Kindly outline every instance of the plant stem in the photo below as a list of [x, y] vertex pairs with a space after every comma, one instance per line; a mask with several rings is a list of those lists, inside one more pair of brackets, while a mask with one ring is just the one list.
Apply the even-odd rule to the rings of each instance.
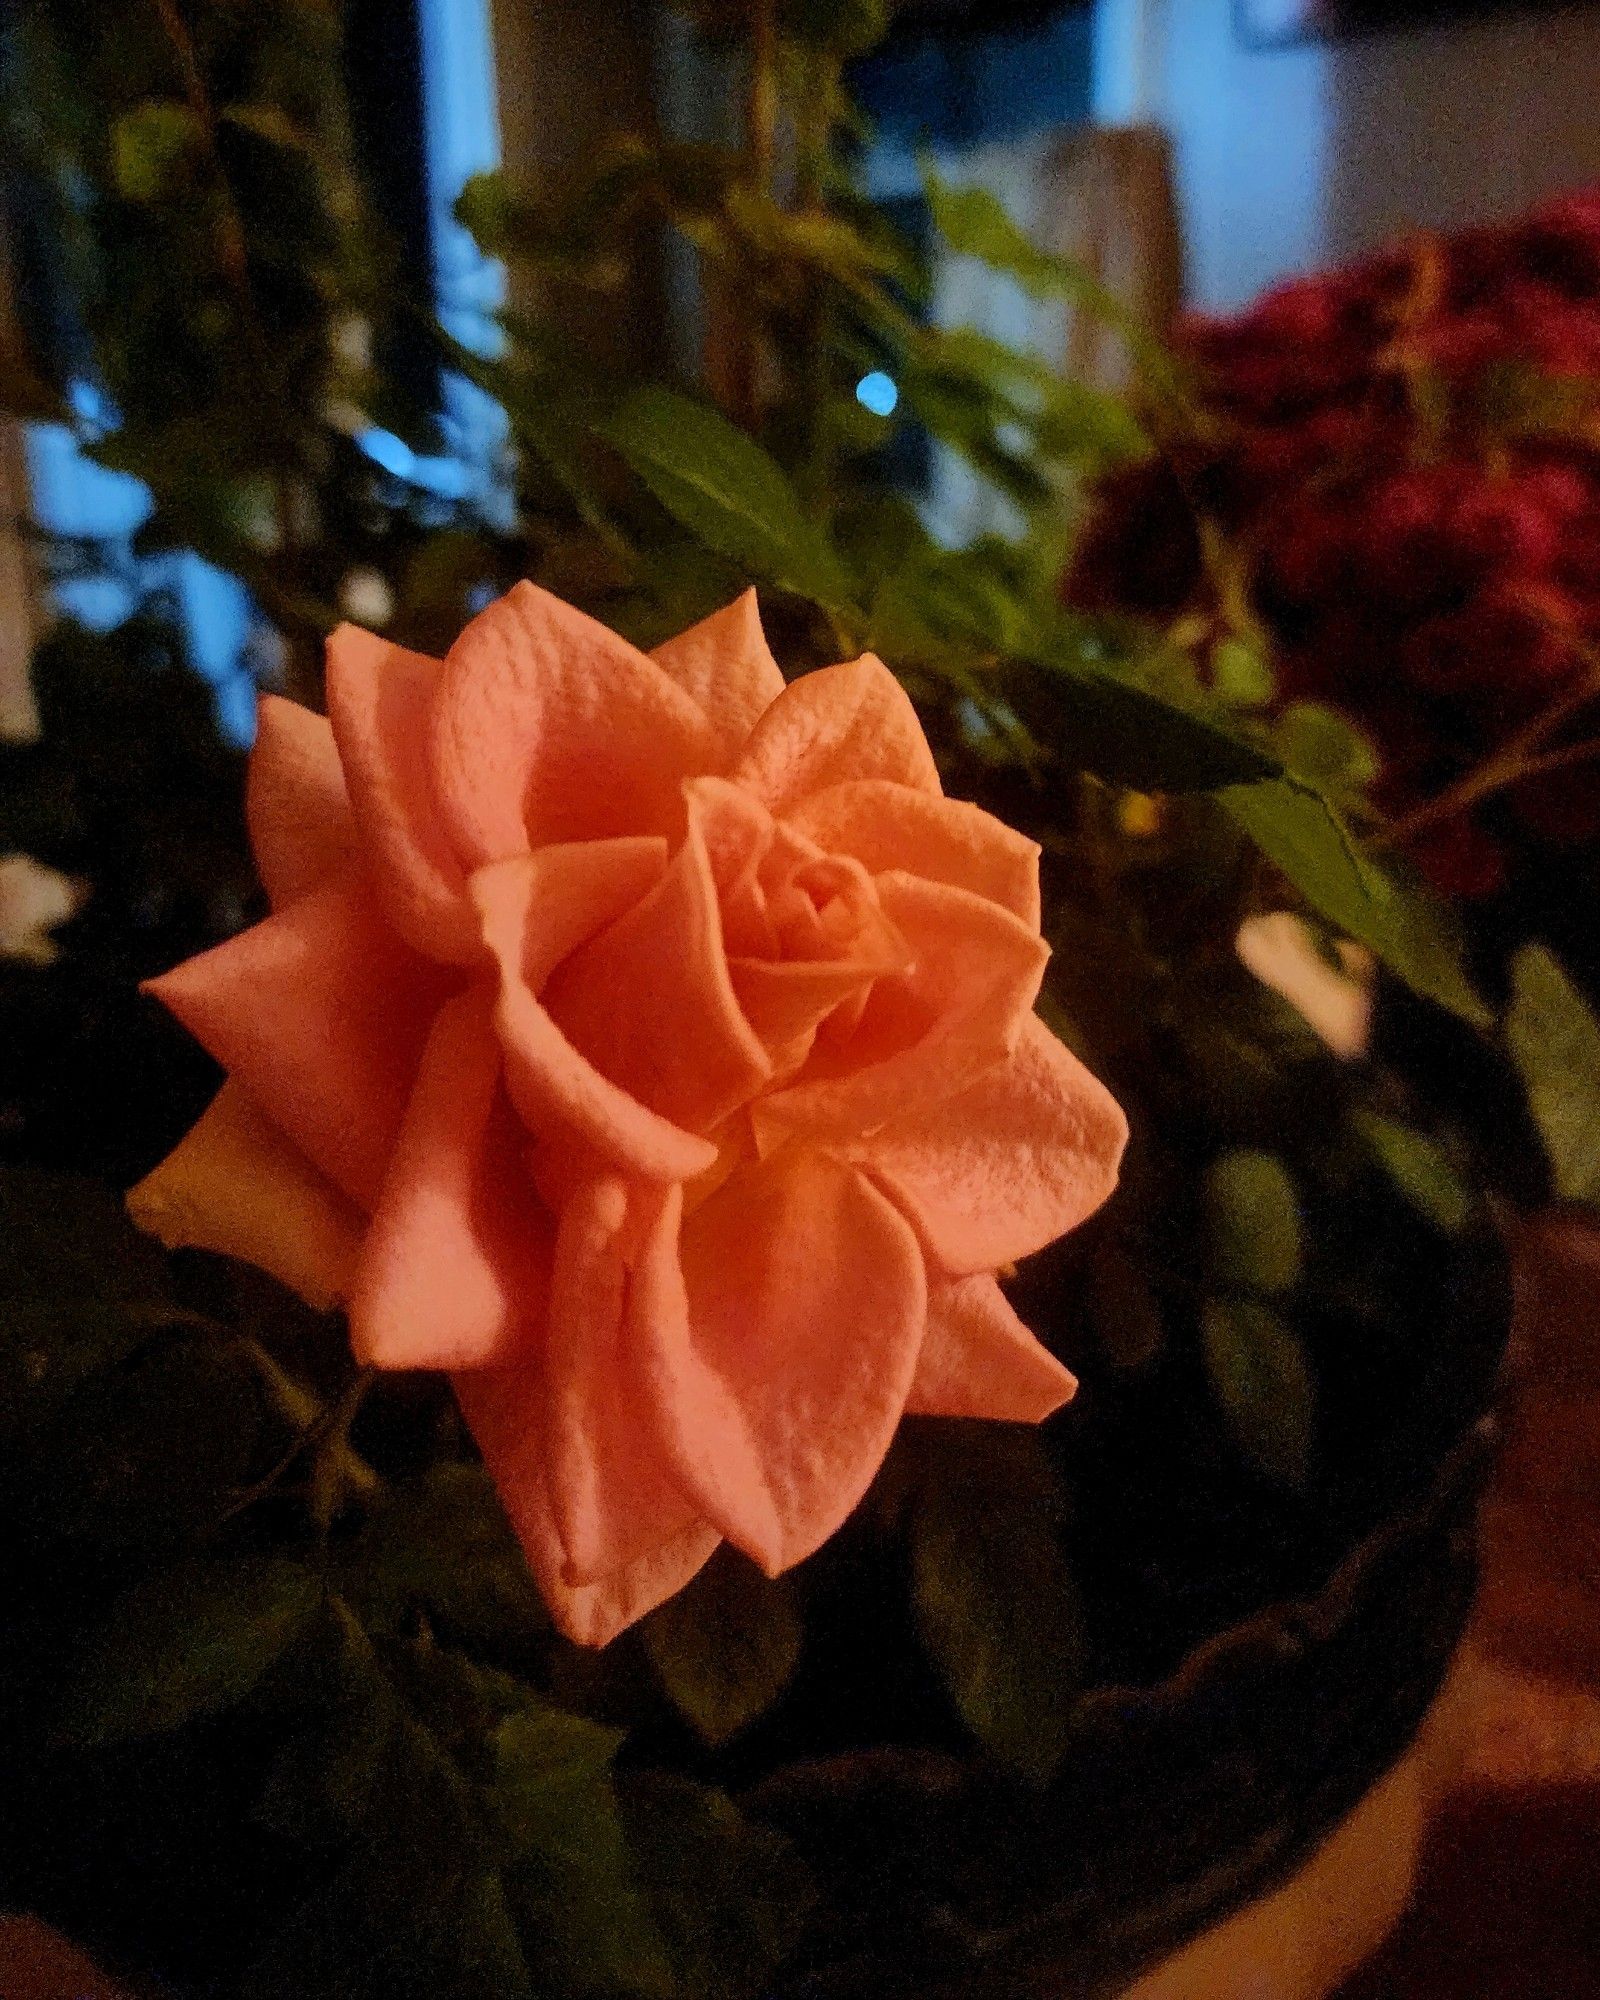
[[249, 272], [248, 248], [242, 220], [222, 168], [217, 145], [217, 119], [192, 36], [174, 0], [151, 0], [174, 52], [188, 106], [203, 134], [222, 200], [218, 216], [218, 247], [223, 268], [240, 307], [248, 338], [259, 345], [259, 330]]
[[1558, 697], [1515, 732], [1493, 752], [1446, 789], [1373, 837], [1372, 845], [1377, 848], [1404, 845], [1422, 833], [1463, 812], [1486, 797], [1534, 773], [1580, 760], [1561, 751], [1542, 752], [1541, 745], [1600, 695], [1600, 654], [1574, 641], [1574, 651], [1587, 670], [1583, 679]]
[[330, 1413], [315, 1446], [310, 1480], [309, 1507], [319, 1534], [325, 1535], [349, 1492], [370, 1493], [378, 1481], [372, 1470], [349, 1445], [349, 1431], [377, 1371], [372, 1366], [359, 1367]]
[[746, 151], [749, 183], [755, 193], [765, 195], [771, 191], [775, 162], [778, 82], [777, 75], [777, 29], [775, 0], [751, 0], [750, 37], [750, 69], [748, 85], [746, 125]]
[[[776, 0], [750, 0], [748, 70], [745, 119], [744, 176], [752, 196], [763, 202], [771, 199], [775, 166], [778, 92]], [[752, 434], [759, 430], [762, 413], [763, 342], [754, 300], [735, 275], [719, 280], [718, 316], [722, 321], [723, 399], [733, 419]]]
[[275, 1489], [298, 1459], [309, 1450], [318, 1453], [312, 1476], [314, 1512], [320, 1497], [316, 1491], [319, 1475], [335, 1477], [334, 1494], [353, 1492], [370, 1496], [382, 1483], [377, 1473], [348, 1443], [348, 1429], [375, 1373], [370, 1367], [359, 1368], [335, 1403], [324, 1405], [305, 1386], [287, 1373], [257, 1340], [245, 1342], [276, 1403], [298, 1432], [285, 1452], [264, 1476], [236, 1497], [226, 1517], [240, 1513]]
[[[825, 503], [834, 483], [835, 431], [832, 401], [830, 312], [826, 281], [820, 272], [812, 273], [799, 323], [803, 408], [796, 413], [797, 436], [805, 441], [800, 468], [802, 494], [813, 503]], [[826, 169], [832, 143], [834, 109], [839, 87], [839, 68], [835, 59], [818, 57], [815, 75], [806, 80], [796, 112], [796, 205], [802, 215], [821, 217], [826, 211]]]
[[1536, 776], [1546, 772], [1569, 767], [1600, 756], [1600, 737], [1590, 737], [1535, 756], [1523, 766], [1522, 777]]

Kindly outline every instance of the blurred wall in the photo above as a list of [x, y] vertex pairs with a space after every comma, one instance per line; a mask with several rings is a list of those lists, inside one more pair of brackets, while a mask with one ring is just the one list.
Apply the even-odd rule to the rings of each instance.
[[1191, 301], [1200, 307], [1231, 308], [1282, 276], [1367, 250], [1412, 226], [1446, 227], [1513, 212], [1547, 195], [1600, 178], [1600, 6], [1545, 7], [1406, 33], [1263, 52], [1245, 48], [1234, 23], [1234, 0], [1099, 0], [1097, 92], [1113, 117], [1144, 116], [1165, 124], [1172, 134]]

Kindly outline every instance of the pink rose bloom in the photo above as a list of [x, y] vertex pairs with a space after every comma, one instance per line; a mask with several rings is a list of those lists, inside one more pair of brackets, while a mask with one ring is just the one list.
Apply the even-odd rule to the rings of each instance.
[[320, 1302], [345, 1301], [356, 1356], [379, 1367], [446, 1369], [558, 1625], [577, 1641], [599, 1645], [683, 1585], [726, 1538], [773, 1574], [814, 1552], [860, 1501], [905, 1412], [1039, 1421], [1073, 1393], [1073, 1379], [1014, 1316], [994, 1274], [1081, 1221], [1112, 1189], [1127, 1128], [1117, 1104], [1032, 1013], [1047, 953], [1039, 931], [1038, 848], [975, 807], [947, 799], [906, 694], [871, 655], [785, 684], [764, 642], [752, 593], [649, 655], [526, 583], [477, 617], [441, 663], [346, 626], [329, 641], [328, 720], [269, 696], [250, 770], [251, 835], [274, 912], [254, 928], [155, 981], [153, 990], [229, 1072], [220, 1097], [174, 1155], [129, 1197], [135, 1217], [163, 1238], [243, 1255]]

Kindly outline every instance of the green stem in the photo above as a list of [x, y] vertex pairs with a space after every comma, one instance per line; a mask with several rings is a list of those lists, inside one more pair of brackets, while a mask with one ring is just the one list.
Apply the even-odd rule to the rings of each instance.
[[375, 1373], [367, 1366], [357, 1371], [334, 1404], [324, 1404], [309, 1388], [287, 1373], [258, 1341], [246, 1340], [246, 1346], [274, 1401], [297, 1433], [281, 1458], [263, 1477], [237, 1496], [227, 1515], [237, 1515], [274, 1490], [297, 1461], [308, 1451], [316, 1453], [311, 1476], [313, 1513], [319, 1527], [327, 1525], [317, 1513], [322, 1497], [318, 1482], [332, 1482], [329, 1490], [333, 1502], [352, 1494], [368, 1498], [382, 1487], [381, 1478], [348, 1442], [348, 1430]]

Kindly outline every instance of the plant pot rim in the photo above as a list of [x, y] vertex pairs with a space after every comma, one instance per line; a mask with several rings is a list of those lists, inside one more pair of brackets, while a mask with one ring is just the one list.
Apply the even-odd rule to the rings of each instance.
[[[1476, 1587], [1476, 1507], [1501, 1431], [1493, 1408], [1470, 1422], [1412, 1493], [1346, 1551], [1317, 1588], [1272, 1604], [1196, 1645], [1169, 1676], [1148, 1685], [1107, 1684], [1087, 1689], [1073, 1705], [1071, 1741], [1057, 1778], [1042, 1793], [944, 1752], [871, 1750], [795, 1764], [755, 1787], [745, 1803], [797, 1840], [824, 1873], [877, 1876], [844, 1900], [865, 1903], [847, 1951], [820, 1954], [772, 1992], [780, 2000], [1034, 2000], [1107, 2000], [1199, 1934], [1285, 1882], [1411, 1746], [1454, 1657]], [[864, 1829], [901, 1847], [878, 1867], [866, 1852], [829, 1866], [830, 1850]], [[974, 1880], [945, 1865], [964, 1840], [983, 1852]], [[1007, 1862], [1035, 1881], [1006, 1882]]]

